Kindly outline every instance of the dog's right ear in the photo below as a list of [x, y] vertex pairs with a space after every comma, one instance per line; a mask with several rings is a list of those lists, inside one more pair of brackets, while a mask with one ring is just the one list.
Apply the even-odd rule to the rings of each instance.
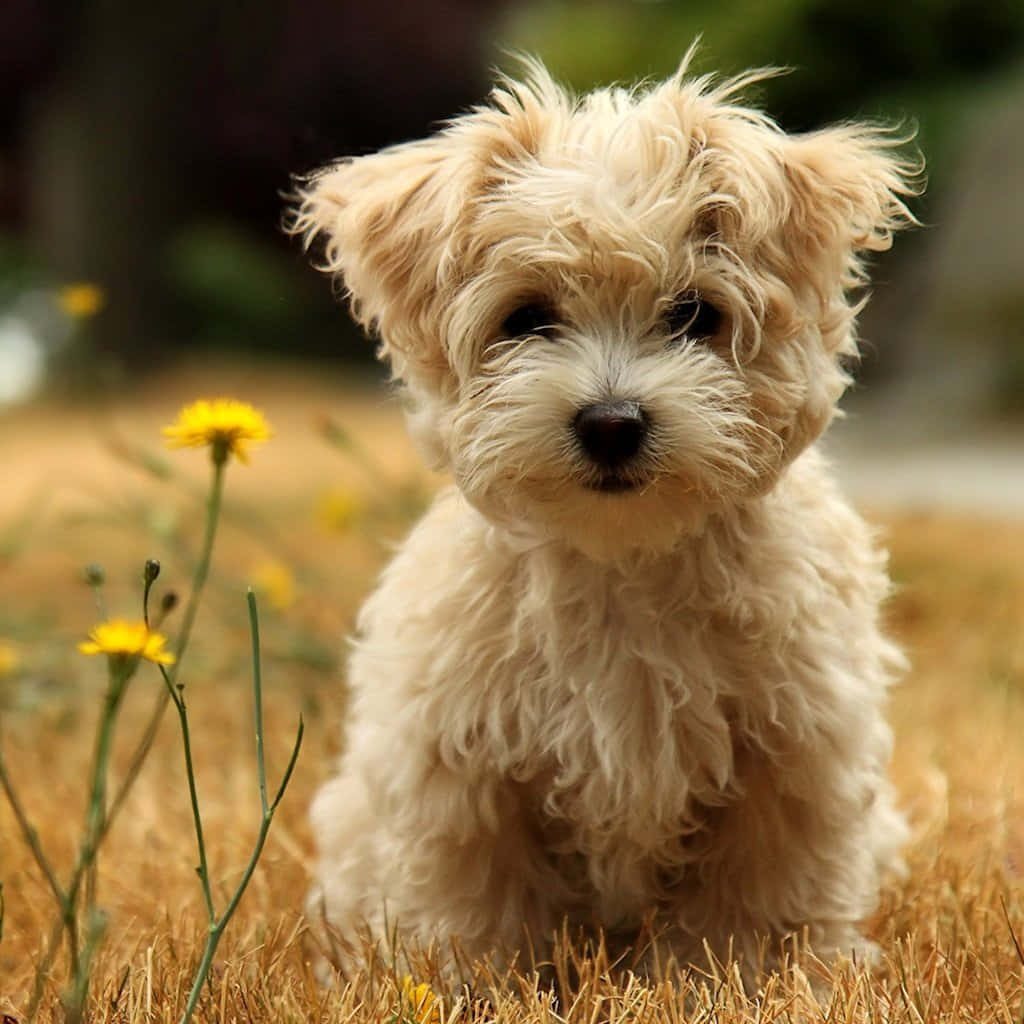
[[355, 318], [381, 339], [379, 355], [391, 359], [396, 376], [403, 377], [408, 359], [421, 364], [444, 363], [444, 354], [436, 338], [436, 315], [431, 317], [433, 298], [444, 292], [457, 264], [458, 228], [465, 214], [469, 167], [459, 149], [443, 133], [424, 140], [395, 146], [370, 155], [347, 159], [321, 169], [301, 183], [287, 230], [302, 237], [306, 247], [323, 245], [319, 269], [331, 274], [349, 297]]

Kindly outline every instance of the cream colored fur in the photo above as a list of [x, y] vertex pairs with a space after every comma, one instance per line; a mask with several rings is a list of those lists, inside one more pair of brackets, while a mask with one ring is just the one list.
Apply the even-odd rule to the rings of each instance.
[[[847, 379], [863, 253], [888, 247], [892, 232], [912, 220], [903, 202], [913, 175], [884, 131], [854, 124], [792, 138], [736, 98], [760, 73], [723, 83], [685, 77], [685, 65], [671, 80], [636, 91], [608, 90], [573, 99], [534, 64], [525, 83], [503, 80], [489, 105], [455, 120], [437, 136], [324, 168], [305, 183], [292, 229], [324, 244], [323, 268], [337, 278], [407, 395], [410, 428], [434, 464], [455, 477], [409, 537], [361, 612], [350, 664], [351, 706], [338, 773], [320, 789], [312, 813], [321, 858], [309, 913], [333, 932], [335, 956], [359, 936], [459, 944], [470, 955], [509, 955], [527, 943], [540, 950], [564, 921], [630, 935], [653, 913], [663, 945], [682, 962], [733, 949], [750, 965], [804, 929], [820, 956], [866, 948], [857, 932], [907, 834], [884, 773], [892, 740], [883, 716], [886, 690], [902, 659], [879, 630], [878, 608], [888, 589], [883, 553], [838, 493], [813, 443], [829, 423]], [[623, 473], [632, 489], [609, 494], [571, 427], [580, 408], [625, 398], [643, 407], [650, 431]], [[678, 298], [698, 295], [722, 314], [713, 336], [693, 338], [665, 321]], [[512, 338], [502, 327], [513, 310], [531, 301], [551, 310], [551, 328]]]

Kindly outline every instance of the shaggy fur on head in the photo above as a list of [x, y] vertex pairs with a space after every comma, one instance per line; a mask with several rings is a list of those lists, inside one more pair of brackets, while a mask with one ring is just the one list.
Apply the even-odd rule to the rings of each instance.
[[432, 462], [455, 478], [404, 544], [360, 614], [350, 665], [351, 707], [340, 766], [312, 807], [321, 860], [309, 907], [343, 945], [361, 935], [457, 943], [471, 955], [503, 955], [547, 941], [564, 921], [629, 935], [653, 916], [661, 941], [680, 962], [733, 950], [750, 966], [789, 934], [806, 932], [819, 956], [865, 949], [856, 925], [875, 906], [882, 872], [895, 866], [906, 831], [884, 774], [891, 741], [882, 706], [900, 655], [878, 629], [878, 606], [888, 591], [883, 559], [865, 526], [843, 501], [813, 443], [828, 425], [847, 380], [842, 363], [855, 355], [853, 291], [864, 283], [863, 255], [889, 247], [893, 231], [913, 221], [901, 198], [912, 190], [912, 171], [885, 130], [855, 124], [792, 137], [737, 98], [762, 72], [723, 82], [686, 78], [686, 65], [657, 86], [571, 97], [532, 63], [525, 82], [501, 81], [488, 105], [455, 120], [436, 136], [329, 166], [305, 182], [291, 228], [324, 248], [323, 269], [336, 277], [406, 394], [410, 429]]

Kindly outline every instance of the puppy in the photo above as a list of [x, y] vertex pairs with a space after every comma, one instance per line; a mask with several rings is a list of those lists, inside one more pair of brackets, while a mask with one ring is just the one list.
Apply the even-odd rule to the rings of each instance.
[[687, 78], [687, 62], [664, 84], [572, 97], [532, 62], [523, 81], [502, 80], [487, 105], [455, 119], [435, 136], [329, 166], [304, 181], [290, 228], [323, 248], [322, 269], [336, 278], [403, 389], [411, 432], [433, 464], [453, 477], [401, 548], [360, 613], [349, 669], [351, 706], [340, 765], [312, 805], [320, 858], [309, 914], [329, 927], [342, 968], [359, 937], [461, 947], [469, 956], [510, 956], [528, 942], [537, 950], [565, 923], [628, 936], [653, 917], [661, 949], [681, 963], [735, 954], [749, 975], [793, 933], [806, 934], [819, 957], [868, 952], [858, 929], [908, 833], [884, 773], [892, 744], [883, 704], [902, 657], [879, 629], [879, 605], [888, 591], [884, 557], [814, 448], [847, 384], [866, 254], [888, 248], [894, 231], [914, 221], [905, 204], [917, 174], [888, 131], [856, 124], [791, 137], [739, 97], [768, 71], [731, 79]]

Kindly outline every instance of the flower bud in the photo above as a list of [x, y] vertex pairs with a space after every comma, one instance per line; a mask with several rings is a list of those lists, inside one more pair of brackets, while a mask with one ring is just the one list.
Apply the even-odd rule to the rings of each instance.
[[99, 587], [105, 585], [105, 571], [102, 565], [98, 563], [90, 563], [83, 569], [83, 578], [86, 584], [92, 587]]

